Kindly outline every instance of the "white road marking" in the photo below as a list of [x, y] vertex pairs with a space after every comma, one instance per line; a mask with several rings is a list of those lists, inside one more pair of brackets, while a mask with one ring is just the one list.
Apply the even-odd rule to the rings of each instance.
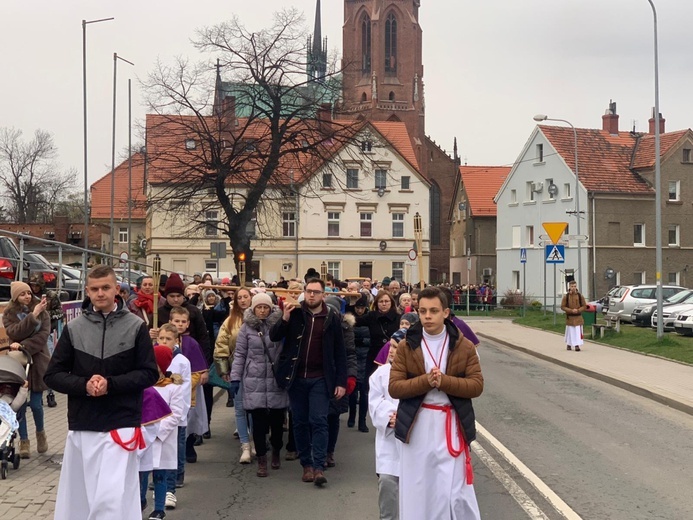
[[[581, 520], [583, 519], [534, 473], [497, 439], [477, 422], [476, 425], [477, 433], [496, 449], [506, 461], [514, 467], [555, 509], [559, 513], [568, 520]], [[535, 517], [526, 509], [531, 518], [546, 518], [545, 516]], [[513, 497], [522, 507], [523, 503], [522, 504], [514, 494]], [[478, 454], [475, 448], [477, 446], [473, 446], [474, 451]], [[501, 481], [505, 486], [505, 481]], [[489, 466], [492, 471], [494, 470]]]
[[550, 520], [537, 505], [519, 486], [512, 478], [493, 458], [477, 441], [472, 447], [472, 450], [479, 458], [491, 471], [520, 506], [528, 515], [532, 520]]

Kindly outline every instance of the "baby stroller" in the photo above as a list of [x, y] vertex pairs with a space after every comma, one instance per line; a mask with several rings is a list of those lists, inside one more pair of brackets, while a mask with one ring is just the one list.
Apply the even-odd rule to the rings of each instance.
[[[15, 470], [19, 468], [21, 458], [15, 447], [15, 441], [18, 424], [15, 413], [5, 400], [0, 399], [0, 476], [3, 480], [7, 478], [9, 462]], [[4, 395], [16, 396], [20, 387], [25, 383], [31, 363], [31, 356], [21, 348], [18, 354], [0, 355], [0, 386]], [[10, 347], [2, 347], [0, 352], [10, 350]], [[23, 361], [17, 360], [23, 358]]]

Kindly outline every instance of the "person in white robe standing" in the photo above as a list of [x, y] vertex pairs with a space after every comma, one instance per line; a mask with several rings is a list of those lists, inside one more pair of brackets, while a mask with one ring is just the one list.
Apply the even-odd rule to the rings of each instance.
[[479, 396], [483, 390], [483, 378], [475, 347], [448, 318], [449, 312], [446, 295], [435, 286], [421, 290], [419, 297], [419, 312], [420, 322], [411, 327], [397, 348], [397, 353], [391, 369], [389, 391], [391, 397], [400, 400], [396, 416], [395, 435], [402, 442], [399, 490], [400, 520], [419, 520], [425, 518], [440, 520], [468, 520], [481, 519], [473, 485], [473, 474], [469, 446], [476, 436], [474, 412], [471, 399]]
[[572, 350], [572, 346], [579, 353], [583, 344], [583, 329], [584, 321], [582, 313], [586, 308], [586, 303], [585, 299], [578, 291], [576, 282], [573, 280], [569, 282], [569, 288], [568, 293], [564, 295], [561, 304], [561, 308], [566, 315], [566, 319], [565, 342], [567, 346], [567, 350]]

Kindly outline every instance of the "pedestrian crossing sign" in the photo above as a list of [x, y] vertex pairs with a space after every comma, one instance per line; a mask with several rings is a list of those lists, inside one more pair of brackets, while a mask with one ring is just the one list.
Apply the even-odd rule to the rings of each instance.
[[546, 263], [550, 263], [557, 264], [565, 262], [565, 246], [563, 245], [551, 244], [553, 245], [545, 245], [545, 254]]

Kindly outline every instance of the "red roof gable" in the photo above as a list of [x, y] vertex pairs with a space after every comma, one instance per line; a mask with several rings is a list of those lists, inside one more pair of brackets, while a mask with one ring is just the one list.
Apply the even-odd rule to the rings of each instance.
[[[132, 156], [132, 190], [131, 194], [133, 219], [146, 219], [146, 196], [144, 192], [144, 165], [143, 154], [137, 153]], [[91, 219], [110, 219], [111, 213], [111, 171], [91, 185]], [[128, 159], [116, 167], [115, 174], [114, 219], [126, 219], [128, 215], [128, 194], [129, 178]]]
[[512, 168], [508, 166], [465, 166], [458, 167], [470, 207], [470, 214], [475, 217], [486, 216], [496, 216], [496, 205], [494, 202], [494, 198]]
[[[588, 191], [603, 192], [651, 193], [652, 189], [645, 180], [631, 170], [631, 161], [636, 140], [635, 136], [628, 132], [623, 132], [613, 135], [603, 130], [577, 128], [579, 175], [580, 181]], [[570, 169], [574, 171], [575, 164], [574, 157], [574, 137], [573, 130], [567, 127], [539, 125], [541, 131]]]
[[[640, 139], [635, 152], [635, 156], [633, 162], [633, 168], [640, 169], [653, 168], [655, 164], [655, 156], [654, 152], [655, 146], [655, 136], [651, 134], [647, 134]], [[681, 130], [679, 131], [661, 134], [660, 139], [660, 157], [665, 155], [691, 130]]]

